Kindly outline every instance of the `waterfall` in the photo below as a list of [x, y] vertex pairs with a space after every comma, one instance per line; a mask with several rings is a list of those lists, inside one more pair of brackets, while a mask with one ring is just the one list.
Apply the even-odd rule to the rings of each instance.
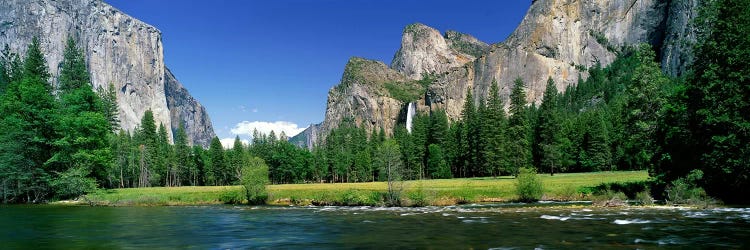
[[413, 118], [415, 114], [416, 105], [414, 102], [410, 102], [408, 105], [407, 111], [406, 124], [406, 128], [408, 132], [409, 133], [413, 132], [412, 131]]

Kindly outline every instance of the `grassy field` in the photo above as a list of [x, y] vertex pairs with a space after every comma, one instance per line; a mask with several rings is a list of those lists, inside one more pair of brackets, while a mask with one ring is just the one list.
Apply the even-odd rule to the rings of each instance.
[[[462, 203], [485, 202], [502, 202], [516, 199], [514, 177], [505, 177], [493, 178], [482, 178], [453, 179], [437, 180], [407, 181], [403, 183], [402, 199], [406, 205], [450, 205]], [[219, 204], [241, 197], [242, 186], [191, 187], [162, 187], [104, 190], [86, 196], [84, 200], [95, 205], [128, 205], [145, 206]], [[294, 204], [299, 205], [315, 204], [320, 205], [379, 205], [382, 201], [382, 196], [388, 188], [386, 182], [369, 182], [371, 183], [303, 184], [268, 185], [269, 199], [267, 204], [278, 205]], [[539, 174], [545, 187], [543, 200], [587, 200], [591, 198], [590, 192], [594, 187], [604, 183], [615, 183], [638, 182], [647, 180], [648, 174], [644, 171], [621, 171], [611, 172], [560, 174], [553, 176]]]

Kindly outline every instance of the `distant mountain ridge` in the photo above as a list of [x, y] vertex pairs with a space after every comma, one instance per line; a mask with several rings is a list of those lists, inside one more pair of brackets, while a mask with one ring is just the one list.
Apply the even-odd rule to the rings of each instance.
[[[401, 46], [389, 67], [382, 63], [354, 57], [347, 63], [340, 83], [329, 91], [325, 118], [323, 122], [300, 133], [305, 139], [292, 138], [298, 145], [311, 147], [323, 138], [345, 118], [352, 118], [358, 126], [363, 127], [369, 132], [382, 127], [390, 135], [406, 104], [384, 88], [395, 85], [408, 89], [425, 72], [437, 76], [423, 96], [416, 100], [418, 110], [444, 109], [451, 120], [459, 119], [467, 90], [471, 90], [474, 97], [487, 97], [491, 82], [496, 79], [500, 88], [500, 94], [507, 106], [513, 80], [520, 77], [526, 84], [527, 102], [541, 102], [547, 78], [552, 77], [560, 91], [577, 83], [579, 76], [587, 77], [585, 69], [599, 63], [605, 66], [612, 62], [621, 46], [648, 42], [657, 51], [663, 70], [670, 75], [681, 75], [692, 57], [689, 45], [695, 41], [695, 28], [690, 24], [697, 12], [699, 0], [573, 0], [569, 1], [535, 0], [516, 30], [503, 42], [489, 46], [473, 37], [450, 30], [442, 36], [439, 31], [422, 24], [411, 24], [404, 29]], [[351, 74], [354, 67], [360, 70]]]

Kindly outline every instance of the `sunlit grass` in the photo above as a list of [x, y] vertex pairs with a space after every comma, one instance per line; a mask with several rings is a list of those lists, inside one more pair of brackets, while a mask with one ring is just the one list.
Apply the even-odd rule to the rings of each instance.
[[[404, 198], [409, 205], [410, 199], [426, 199], [427, 204], [438, 205], [449, 205], [466, 202], [511, 201], [515, 199], [515, 179], [511, 177], [497, 177], [407, 181], [403, 183]], [[268, 185], [269, 204], [308, 204], [312, 203], [329, 204], [366, 204], [377, 205], [379, 195], [387, 191], [386, 182], [369, 182], [365, 183], [334, 183]], [[229, 193], [242, 191], [241, 186], [197, 187], [190, 186], [186, 187], [162, 187], [103, 190], [86, 196], [93, 204], [108, 205], [179, 205], [218, 204], [223, 203], [221, 198]], [[547, 174], [540, 174], [544, 187], [544, 199], [563, 200], [584, 200], [590, 198], [584, 193], [587, 189], [603, 183], [620, 182], [634, 182], [647, 180], [648, 176], [647, 171], [620, 171], [618, 172], [609, 172], [558, 174], [551, 176]]]

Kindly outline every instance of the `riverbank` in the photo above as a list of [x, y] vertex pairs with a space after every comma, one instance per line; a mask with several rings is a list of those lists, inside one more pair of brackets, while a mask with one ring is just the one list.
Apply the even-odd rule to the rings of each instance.
[[[494, 202], [507, 202], [515, 200], [515, 179], [509, 176], [497, 177], [410, 181], [403, 182], [402, 201], [405, 206], [424, 205], [444, 206], [467, 203]], [[158, 187], [103, 190], [85, 196], [74, 202], [56, 202], [56, 204], [76, 204], [110, 206], [172, 206], [222, 204], [241, 198], [242, 186], [188, 186], [186, 187]], [[282, 184], [266, 186], [269, 194], [268, 205], [382, 205], [382, 195], [387, 191], [387, 182], [369, 182], [365, 183]], [[544, 200], [566, 201], [571, 200], [592, 200], [595, 187], [605, 183], [629, 183], [646, 181], [648, 177], [647, 171], [619, 171], [613, 172], [579, 173], [549, 175], [539, 174], [544, 184]]]

